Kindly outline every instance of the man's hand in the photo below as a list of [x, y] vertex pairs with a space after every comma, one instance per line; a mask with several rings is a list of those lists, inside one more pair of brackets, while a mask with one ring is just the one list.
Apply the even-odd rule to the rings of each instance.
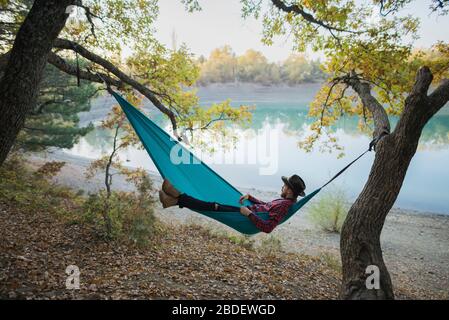
[[240, 213], [245, 216], [248, 217], [252, 212], [251, 210], [244, 206], [243, 205], [240, 209]]
[[247, 194], [242, 196], [241, 196], [239, 201], [241, 205], [242, 204], [243, 204], [244, 199], [245, 200], [248, 200], [250, 196], [251, 195]]

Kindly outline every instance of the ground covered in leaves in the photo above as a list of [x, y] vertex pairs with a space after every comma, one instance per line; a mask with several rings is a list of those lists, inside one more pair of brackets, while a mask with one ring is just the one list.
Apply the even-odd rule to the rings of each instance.
[[[284, 253], [266, 254], [234, 243], [224, 237], [215, 236], [197, 226], [173, 228], [164, 228], [149, 246], [141, 249], [125, 243], [108, 242], [97, 236], [95, 231], [82, 225], [72, 224], [43, 212], [23, 213], [2, 203], [0, 207], [0, 298], [76, 299], [122, 299], [126, 298], [153, 299], [185, 298], [192, 299], [332, 299], [337, 297], [339, 278], [338, 274], [319, 259]], [[65, 270], [68, 265], [77, 265], [80, 270], [80, 290], [66, 290], [65, 285], [67, 276]]]
[[[83, 196], [66, 187], [55, 185], [43, 177], [53, 170], [54, 164], [32, 173], [17, 162], [0, 168], [0, 299], [337, 299], [341, 278], [340, 266], [334, 260], [294, 253], [283, 252], [275, 242], [271, 243], [268, 236], [266, 247], [255, 246], [250, 239], [224, 233], [217, 233], [198, 225], [173, 226], [156, 222], [152, 237], [142, 245], [123, 238], [105, 239], [97, 225], [92, 225], [83, 220]], [[403, 283], [396, 291], [397, 298], [432, 298], [431, 293], [413, 291], [413, 283]], [[67, 266], [78, 266], [80, 273], [80, 287], [77, 291], [66, 289]]]

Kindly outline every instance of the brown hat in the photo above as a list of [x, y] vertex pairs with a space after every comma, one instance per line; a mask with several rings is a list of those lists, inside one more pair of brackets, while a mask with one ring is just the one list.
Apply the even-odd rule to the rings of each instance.
[[297, 174], [293, 175], [289, 178], [282, 176], [282, 179], [285, 184], [297, 195], [298, 195], [302, 197], [306, 196], [304, 191], [306, 187], [304, 182]]

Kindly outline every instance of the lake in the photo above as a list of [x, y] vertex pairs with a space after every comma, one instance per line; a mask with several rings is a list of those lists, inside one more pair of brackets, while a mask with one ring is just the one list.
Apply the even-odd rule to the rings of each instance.
[[[371, 138], [361, 133], [357, 128], [358, 119], [354, 117], [344, 117], [333, 128], [339, 144], [344, 148], [345, 157], [337, 158], [339, 152], [321, 151], [318, 144], [312, 152], [306, 152], [298, 147], [298, 143], [307, 135], [309, 124], [314, 120], [307, 117], [308, 106], [320, 86], [319, 84], [307, 84], [296, 87], [265, 87], [253, 85], [215, 85], [199, 89], [198, 94], [203, 105], [219, 102], [229, 98], [233, 106], [246, 105], [255, 105], [252, 122], [249, 129], [233, 128], [233, 132], [240, 138], [232, 149], [221, 147], [220, 139], [216, 137], [207, 139], [207, 132], [204, 137], [217, 150], [212, 154], [196, 150], [196, 154], [233, 185], [243, 187], [274, 191], [280, 190], [282, 183], [280, 177], [298, 174], [305, 180], [307, 187], [306, 192], [310, 192], [319, 187], [349, 162], [367, 149]], [[417, 153], [413, 159], [395, 206], [419, 211], [449, 214], [449, 112], [447, 107], [442, 110], [427, 124], [422, 135]], [[351, 199], [355, 199], [365, 184], [375, 153], [368, 153], [328, 187], [330, 191], [343, 188]], [[111, 133], [100, 129], [95, 129], [83, 138], [72, 148], [64, 152], [90, 158], [95, 158], [111, 149]], [[93, 101], [91, 111], [80, 115], [81, 123], [85, 124], [90, 121], [97, 123], [103, 118], [114, 102], [110, 96], [104, 96]], [[157, 171], [148, 154], [136, 147], [119, 153], [128, 166], [143, 167], [151, 171]], [[153, 120], [168, 131], [170, 126], [160, 113], [148, 104], [145, 109]], [[397, 119], [391, 118], [393, 128]]]

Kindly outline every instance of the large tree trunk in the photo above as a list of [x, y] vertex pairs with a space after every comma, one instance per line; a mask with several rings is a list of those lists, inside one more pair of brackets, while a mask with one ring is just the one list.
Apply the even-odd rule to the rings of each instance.
[[76, 0], [36, 0], [18, 32], [12, 49], [9, 55], [9, 59], [0, 82], [0, 165], [3, 163], [24, 123], [26, 114], [33, 108], [36, 102], [39, 86], [47, 59], [55, 40], [64, 26], [68, 15], [66, 11], [67, 6], [73, 4]]
[[[442, 108], [449, 98], [449, 81], [445, 80], [429, 97], [427, 91], [433, 78], [429, 68], [424, 67], [419, 70], [415, 85], [405, 104], [404, 111], [393, 133], [381, 139], [377, 146], [375, 159], [366, 185], [348, 213], [347, 218], [342, 228], [340, 246], [343, 276], [340, 297], [346, 299], [394, 299], [392, 283], [390, 276], [383, 260], [380, 242], [380, 236], [387, 215], [394, 203], [400, 191], [410, 163], [417, 149], [420, 136], [425, 125], [438, 110]], [[379, 272], [379, 288], [371, 288], [367, 286], [366, 280], [371, 274], [370, 266], [377, 267]], [[359, 95], [369, 95], [358, 90]], [[357, 92], [357, 82], [353, 86]], [[380, 127], [380, 121], [376, 127]]]
[[[416, 151], [420, 134], [405, 140], [395, 135], [387, 136], [378, 147], [373, 165], [367, 183], [356, 201], [351, 208], [342, 229], [340, 245], [343, 269], [343, 285], [340, 297], [347, 299], [394, 299], [392, 283], [387, 269], [384, 263], [380, 243], [380, 237], [386, 216], [392, 207], [399, 193], [411, 160]], [[371, 289], [366, 286], [366, 279], [370, 275], [367, 271], [368, 266], [376, 266], [379, 270], [379, 289]]]

